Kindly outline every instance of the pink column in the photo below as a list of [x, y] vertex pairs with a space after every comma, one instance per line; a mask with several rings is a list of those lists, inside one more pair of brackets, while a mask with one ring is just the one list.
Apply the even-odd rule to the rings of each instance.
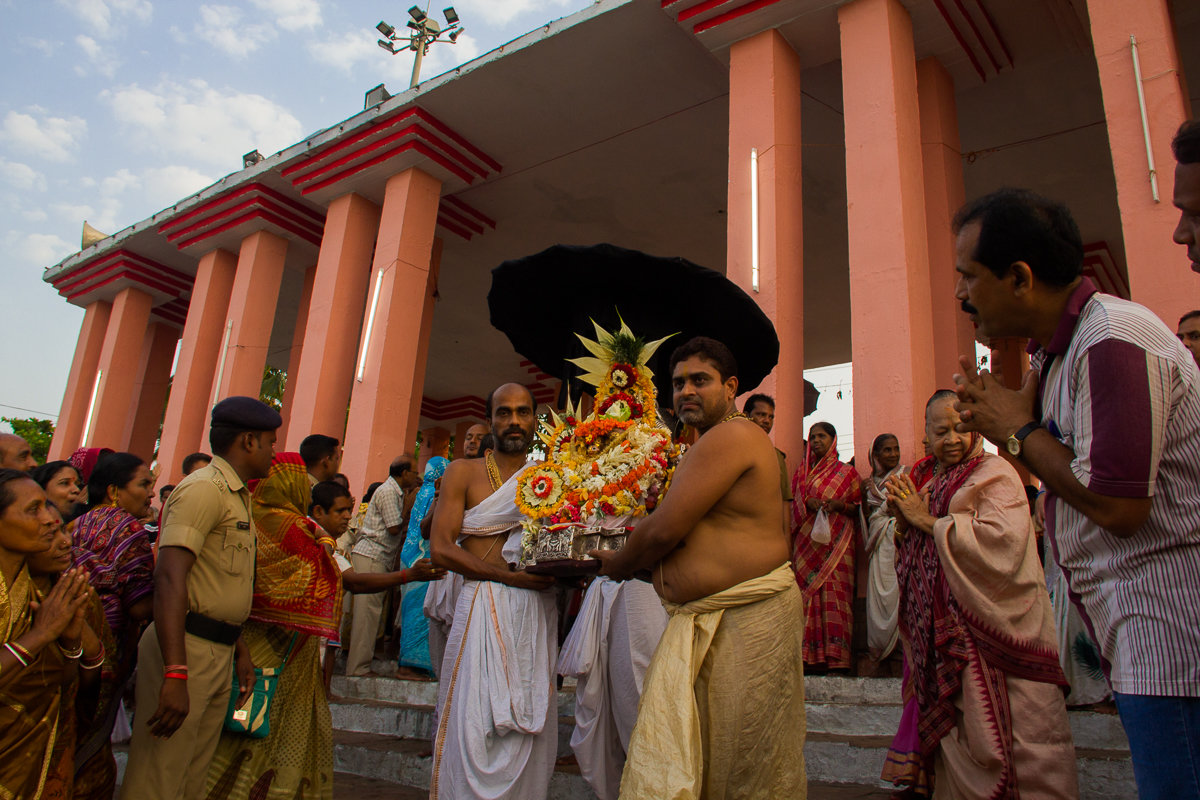
[[128, 438], [134, 411], [139, 367], [143, 350], [143, 343], [153, 302], [151, 295], [133, 286], [120, 290], [113, 302], [111, 315], [98, 362], [100, 376], [90, 429], [86, 434], [85, 446], [106, 447], [121, 451], [128, 447]]
[[219, 361], [213, 400], [235, 395], [259, 397], [286, 258], [287, 241], [274, 233], [263, 230], [248, 235], [242, 242], [227, 317], [227, 325], [231, 323], [223, 364]]
[[368, 305], [360, 337], [361, 367], [356, 363], [355, 383], [351, 400], [343, 468], [353, 486], [364, 486], [385, 476], [390, 460], [413, 446], [419, 416], [433, 310], [438, 264], [433, 243], [441, 182], [417, 168], [411, 168], [388, 179], [370, 281]]
[[77, 343], [56, 428], [48, 453], [48, 460], [59, 460], [67, 458], [80, 446], [87, 413], [92, 397], [100, 355], [111, 313], [112, 306], [108, 301], [97, 300], [87, 306]]
[[[278, 441], [286, 441], [291, 413], [296, 395], [300, 363], [316, 271], [316, 266], [306, 269], [291, 345], [281, 412], [283, 423], [277, 434]], [[294, 451], [299, 447], [290, 449]]]
[[347, 411], [354, 379], [359, 342], [371, 273], [371, 260], [380, 219], [380, 207], [358, 195], [348, 194], [333, 200], [327, 212], [297, 376], [287, 439], [287, 449], [296, 450], [304, 437], [312, 433], [321, 433], [342, 439], [345, 432]]
[[[758, 389], [776, 396], [777, 412], [774, 435], [776, 445], [794, 459], [801, 457], [803, 437], [804, 358], [803, 337], [803, 265], [801, 155], [801, 65], [798, 55], [775, 29], [735, 43], [730, 50], [727, 276], [755, 299], [775, 324], [780, 342], [780, 361], [772, 375]], [[752, 151], [757, 153], [759, 291], [753, 287]], [[756, 387], [743, 385], [740, 390], [751, 391]]]
[[203, 438], [209, 419], [214, 374], [223, 337], [226, 317], [237, 265], [237, 256], [225, 250], [214, 250], [201, 257], [192, 291], [175, 373], [172, 380], [158, 456], [161, 481], [176, 483], [182, 476], [182, 459], [192, 452], [209, 450]]
[[927, 235], [916, 71], [911, 19], [899, 0], [854, 0], [838, 9], [841, 37], [847, 184], [856, 464], [867, 465], [870, 442], [878, 433], [893, 432], [900, 438], [903, 459], [909, 464], [920, 454], [924, 403], [935, 387]]
[[171, 325], [159, 322], [151, 325], [145, 335], [136, 388], [136, 411], [131, 419], [128, 450], [150, 463], [154, 459], [160, 424], [164, 417], [164, 403], [170, 383], [171, 369], [180, 335], [180, 330]]
[[951, 387], [953, 374], [959, 370], [958, 359], [960, 355], [974, 356], [974, 326], [954, 298], [957, 275], [955, 268], [955, 240], [950, 224], [952, 217], [965, 200], [961, 153], [953, 79], [936, 58], [929, 57], [916, 63], [917, 76], [929, 270], [933, 348], [934, 379], [939, 387]]
[[473, 425], [478, 424], [478, 421], [466, 420], [457, 423], [455, 427], [454, 436], [454, 441], [455, 451], [453, 455], [456, 458], [464, 456], [465, 437], [469, 428]]
[[431, 458], [438, 456], [447, 458], [450, 436], [450, 432], [446, 427], [436, 426], [422, 431], [422, 440], [418, 462], [418, 468], [423, 473], [425, 466]]
[[[1172, 233], [1180, 215], [1172, 205], [1175, 164], [1169, 143], [1181, 123], [1188, 118], [1188, 104], [1168, 0], [1088, 0], [1087, 6], [1105, 113], [1132, 299], [1153, 309], [1173, 330], [1180, 315], [1196, 307], [1200, 291], [1200, 277], [1190, 271], [1184, 249], [1172, 242]], [[1154, 200], [1149, 176], [1147, 154], [1130, 43], [1131, 34], [1137, 41], [1152, 150], [1157, 174], [1159, 201]]]

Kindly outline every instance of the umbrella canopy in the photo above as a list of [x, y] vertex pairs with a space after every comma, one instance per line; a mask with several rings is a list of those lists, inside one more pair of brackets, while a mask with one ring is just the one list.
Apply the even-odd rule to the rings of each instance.
[[504, 262], [494, 269], [488, 300], [491, 324], [507, 335], [515, 350], [547, 374], [562, 378], [576, 395], [583, 389], [576, 377], [578, 370], [566, 360], [588, 355], [575, 334], [593, 335], [592, 320], [608, 330], [616, 330], [622, 318], [637, 335], [649, 341], [675, 333], [650, 360], [661, 405], [670, 405], [671, 390], [668, 366], [672, 350], [695, 336], [708, 336], [729, 346], [738, 363], [740, 394], [755, 389], [778, 362], [779, 342], [772, 322], [750, 296], [723, 275], [683, 259], [658, 257], [608, 244], [590, 246], [555, 245], [535, 255]]

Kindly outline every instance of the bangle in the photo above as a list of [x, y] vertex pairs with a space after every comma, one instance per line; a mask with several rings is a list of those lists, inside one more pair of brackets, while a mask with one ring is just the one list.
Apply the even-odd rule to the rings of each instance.
[[188, 667], [185, 663], [180, 665], [166, 665], [164, 668], [164, 672], [177, 672], [188, 673]]
[[336, 549], [337, 541], [332, 537], [328, 536], [324, 536], [317, 539], [318, 543], [323, 545], [328, 544], [331, 548]]
[[59, 650], [65, 658], [72, 660], [76, 660], [80, 659], [83, 653], [83, 646], [81, 641], [77, 648], [69, 650], [59, 643]]
[[[4, 646], [23, 667], [27, 667], [32, 658], [27, 650], [14, 642], [4, 643]], [[20, 652], [24, 650], [24, 655]]]
[[175, 679], [185, 681], [189, 680], [186, 672], [169, 671], [164, 673], [164, 679]]
[[98, 654], [92, 659], [81, 659], [80, 664], [80, 668], [87, 670], [93, 670], [102, 666], [106, 656], [106, 652], [102, 643]]
[[401, 583], [407, 583], [411, 581], [411, 577], [410, 570], [406, 568], [401, 570], [400, 569]]

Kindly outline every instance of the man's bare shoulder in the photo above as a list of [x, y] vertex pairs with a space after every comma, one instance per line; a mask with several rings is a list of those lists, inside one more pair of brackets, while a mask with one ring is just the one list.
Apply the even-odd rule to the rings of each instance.
[[736, 418], [718, 424], [704, 433], [690, 449], [691, 453], [690, 458], [722, 458], [737, 457], [747, 459], [755, 458], [761, 455], [764, 447], [769, 449], [774, 458], [774, 450], [766, 434], [756, 423], [744, 418]]
[[451, 462], [447, 467], [444, 477], [445, 481], [461, 481], [469, 483], [474, 475], [485, 474], [484, 467], [484, 459], [474, 459], [460, 458]]

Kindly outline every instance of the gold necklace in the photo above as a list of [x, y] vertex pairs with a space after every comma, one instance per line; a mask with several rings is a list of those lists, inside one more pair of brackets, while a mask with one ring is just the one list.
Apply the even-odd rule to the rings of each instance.
[[494, 492], [498, 490], [502, 484], [500, 477], [499, 469], [496, 463], [493, 455], [493, 451], [488, 450], [485, 456], [485, 464], [491, 485]]
[[726, 416], [721, 422], [726, 422], [738, 418], [749, 419], [744, 413], [735, 410], [735, 411]]

